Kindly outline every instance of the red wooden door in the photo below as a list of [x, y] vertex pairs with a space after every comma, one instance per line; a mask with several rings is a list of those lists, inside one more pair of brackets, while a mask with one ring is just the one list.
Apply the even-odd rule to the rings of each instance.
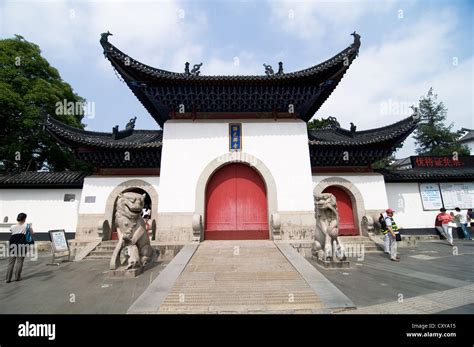
[[348, 194], [342, 189], [334, 186], [330, 186], [323, 191], [325, 193], [329, 193], [333, 194], [336, 198], [336, 203], [339, 215], [339, 235], [346, 236], [359, 235], [358, 230], [354, 222], [354, 218], [352, 202]]
[[244, 164], [229, 164], [220, 169], [210, 178], [206, 191], [206, 208], [205, 231], [205, 239], [212, 240], [265, 239], [269, 239], [266, 190], [263, 180], [256, 171]]

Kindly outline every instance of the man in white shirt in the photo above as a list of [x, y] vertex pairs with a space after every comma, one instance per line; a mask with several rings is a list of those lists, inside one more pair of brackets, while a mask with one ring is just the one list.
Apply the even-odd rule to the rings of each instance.
[[472, 240], [472, 237], [470, 233], [468, 228], [467, 213], [462, 213], [460, 208], [456, 206], [455, 210], [456, 212], [454, 217], [457, 222], [459, 222], [460, 225], [463, 232], [464, 236], [465, 239]]

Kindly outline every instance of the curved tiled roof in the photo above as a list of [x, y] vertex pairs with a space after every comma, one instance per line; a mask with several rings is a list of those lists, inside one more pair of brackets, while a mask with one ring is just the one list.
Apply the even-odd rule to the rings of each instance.
[[111, 62], [114, 67], [120, 67], [124, 71], [118, 71], [129, 77], [147, 76], [155, 81], [171, 81], [175, 83], [180, 81], [191, 82], [222, 81], [229, 82], [233, 81], [238, 82], [262, 82], [266, 84], [281, 81], [288, 82], [296, 78], [298, 79], [314, 77], [336, 65], [342, 63], [346, 60], [346, 66], [350, 65], [360, 47], [360, 36], [354, 33], [354, 42], [348, 47], [331, 58], [321, 63], [305, 69], [294, 72], [286, 73], [280, 75], [276, 74], [271, 76], [263, 75], [196, 75], [174, 72], [156, 68], [144, 64], [124, 53], [112, 44], [106, 40], [100, 40], [101, 44], [104, 50], [104, 54]]
[[[159, 168], [161, 163], [162, 130], [136, 130], [130, 135], [121, 139], [113, 139], [112, 133], [96, 132], [75, 128], [47, 116], [45, 123], [47, 131], [60, 141], [75, 149], [77, 157], [97, 167], [128, 167], [133, 168], [150, 167]], [[418, 123], [418, 119], [412, 116], [391, 125], [379, 128], [352, 133], [347, 130], [338, 127], [334, 128], [314, 129], [308, 130], [308, 134], [311, 163], [312, 167], [323, 166], [366, 166], [386, 157], [393, 153], [398, 145], [413, 131]], [[130, 161], [123, 161], [123, 150], [131, 151], [135, 153]], [[348, 153], [350, 160], [344, 159]]]
[[378, 144], [386, 142], [390, 142], [397, 144], [401, 142], [414, 131], [419, 121], [419, 117], [411, 116], [396, 123], [383, 127], [351, 133], [351, 131], [338, 127], [325, 128], [319, 129], [309, 129], [308, 132], [309, 141], [310, 145], [321, 146], [362, 146]]
[[474, 130], [466, 129], [464, 129], [468, 132], [458, 140], [460, 141], [458, 142], [462, 143], [474, 141]]
[[62, 172], [25, 172], [8, 174], [0, 177], [0, 188], [77, 188], [82, 188], [84, 179], [89, 174], [86, 172], [64, 171]]
[[48, 116], [45, 121], [46, 130], [60, 141], [75, 147], [79, 146], [108, 149], [149, 149], [162, 147], [162, 130], [134, 130], [131, 135], [120, 139], [114, 139], [111, 133], [89, 131], [72, 127]]
[[[314, 114], [331, 94], [341, 80], [353, 61], [357, 57], [360, 46], [360, 36], [353, 32], [354, 42], [344, 50], [324, 62], [299, 71], [272, 75], [235, 76], [214, 76], [172, 72], [151, 67], [132, 58], [110, 43], [103, 33], [101, 41], [105, 56], [145, 108], [162, 128], [165, 121], [176, 116], [178, 110], [184, 108], [187, 113], [192, 115], [193, 119], [200, 116], [213, 118], [215, 114], [232, 112], [254, 114], [274, 119], [275, 114], [285, 114], [289, 117], [298, 117], [308, 122]], [[289, 112], [290, 105], [293, 105], [294, 112]]]

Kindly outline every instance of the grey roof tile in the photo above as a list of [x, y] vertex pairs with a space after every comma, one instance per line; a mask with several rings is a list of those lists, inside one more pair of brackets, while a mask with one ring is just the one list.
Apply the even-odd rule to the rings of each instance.
[[43, 188], [82, 188], [84, 179], [88, 174], [87, 172], [67, 171], [63, 171], [61, 172], [29, 172], [13, 173], [2, 176], [0, 176], [0, 188]]

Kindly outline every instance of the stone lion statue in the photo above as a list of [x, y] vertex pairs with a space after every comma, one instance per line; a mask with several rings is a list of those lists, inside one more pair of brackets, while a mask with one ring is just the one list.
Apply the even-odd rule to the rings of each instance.
[[322, 194], [314, 196], [316, 224], [312, 254], [320, 260], [345, 260], [345, 251], [339, 236], [339, 218], [336, 203], [336, 199], [334, 195], [329, 193], [322, 193]]
[[116, 204], [115, 225], [117, 229], [119, 241], [113, 253], [110, 263], [110, 269], [115, 271], [121, 264], [120, 257], [123, 250], [125, 250], [125, 269], [129, 269], [138, 268], [151, 262], [154, 255], [154, 251], [150, 244], [149, 238], [147, 234], [144, 222], [141, 216], [141, 212], [143, 208], [145, 200], [145, 194], [142, 195], [134, 192], [126, 192], [118, 195], [118, 199]]

